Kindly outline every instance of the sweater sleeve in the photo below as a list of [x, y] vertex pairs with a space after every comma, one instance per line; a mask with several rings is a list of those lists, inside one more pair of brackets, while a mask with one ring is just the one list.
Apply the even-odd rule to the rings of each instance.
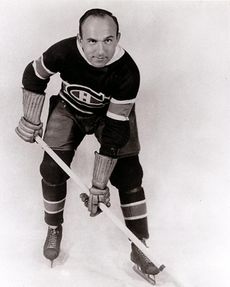
[[28, 64], [25, 69], [23, 74], [22, 81], [23, 87], [28, 90], [37, 93], [44, 93], [51, 76], [60, 71], [61, 63], [63, 62], [62, 59], [64, 57], [62, 41], [60, 41], [49, 48], [38, 58]]
[[130, 134], [129, 115], [135, 103], [136, 97], [139, 89], [140, 79], [139, 71], [133, 61], [129, 61], [129, 65], [125, 65], [123, 68], [119, 70], [119, 74], [116, 76], [115, 87], [108, 109], [106, 116], [104, 128], [102, 132], [102, 138], [101, 142], [100, 153], [112, 157], [116, 157], [118, 150], [124, 146], [128, 142]]

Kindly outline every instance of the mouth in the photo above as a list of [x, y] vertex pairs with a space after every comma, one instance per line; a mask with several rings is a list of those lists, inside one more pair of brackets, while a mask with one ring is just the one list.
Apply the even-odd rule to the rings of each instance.
[[99, 67], [106, 66], [104, 65], [108, 62], [108, 58], [106, 57], [100, 57], [94, 56], [92, 59], [92, 63], [94, 63], [94, 65]]
[[95, 57], [97, 61], [105, 61], [107, 59], [104, 57]]

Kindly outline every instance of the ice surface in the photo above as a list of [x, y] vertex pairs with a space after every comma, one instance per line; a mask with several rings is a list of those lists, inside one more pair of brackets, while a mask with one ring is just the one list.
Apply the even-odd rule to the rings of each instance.
[[[70, 180], [65, 213], [64, 233], [60, 257], [50, 269], [48, 261], [42, 256], [42, 247], [47, 232], [43, 220], [39, 167], [43, 152], [39, 146], [23, 143], [16, 135], [14, 131], [21, 115], [21, 77], [26, 63], [39, 56], [41, 52], [56, 41], [76, 33], [78, 17], [88, 8], [100, 6], [113, 11], [119, 17], [122, 34], [121, 43], [134, 57], [140, 68], [142, 79], [137, 106], [138, 123], [142, 150], [140, 156], [144, 171], [144, 185], [148, 202], [150, 238], [149, 244], [157, 262], [166, 264], [168, 270], [186, 286], [200, 287], [229, 286], [229, 270], [230, 254], [229, 233], [230, 205], [229, 181], [230, 159], [229, 153], [230, 137], [230, 102], [229, 98], [230, 78], [229, 34], [230, 24], [230, 7], [228, 2], [148, 1], [57, 1], [4, 1], [0, 2], [1, 44], [0, 87], [1, 91], [0, 150], [0, 214], [1, 218], [0, 239], [0, 285], [6, 287], [70, 286], [103, 287], [150, 286], [132, 271], [132, 265], [129, 261], [130, 244], [124, 235], [103, 215], [91, 219], [79, 199], [79, 188]], [[72, 169], [89, 185], [92, 169], [93, 151], [98, 147], [93, 137], [89, 137], [79, 149]], [[116, 189], [112, 190], [112, 212], [122, 220]], [[59, 90], [59, 79], [55, 76], [50, 83], [47, 93], [47, 97]], [[159, 277], [159, 286], [166, 287], [174, 286], [170, 282], [166, 282], [163, 273]], [[47, 101], [42, 116], [46, 120]]]

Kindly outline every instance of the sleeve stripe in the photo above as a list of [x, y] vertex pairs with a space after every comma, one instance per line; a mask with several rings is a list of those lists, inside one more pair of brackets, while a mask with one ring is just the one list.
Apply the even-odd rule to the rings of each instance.
[[39, 74], [38, 74], [36, 66], [36, 62], [34, 61], [32, 64], [35, 74], [37, 77], [43, 80], [46, 80], [46, 78], [44, 78]]
[[110, 102], [114, 103], [115, 104], [122, 104], [120, 105], [125, 104], [135, 103], [135, 97], [134, 99], [126, 100], [117, 100], [113, 98], [111, 98]]
[[124, 121], [128, 120], [129, 115], [133, 107], [134, 103], [133, 101], [125, 101], [126, 103], [119, 101], [115, 100], [114, 102], [113, 98], [110, 102], [110, 104], [107, 112], [107, 116], [111, 118], [119, 120]]
[[121, 121], [128, 121], [129, 119], [129, 118], [124, 116], [115, 114], [109, 111], [108, 110], [106, 115], [108, 115], [106, 116], [112, 119], [118, 120]]
[[40, 57], [36, 60], [33, 62], [33, 66], [36, 76], [39, 77], [39, 78], [44, 80], [48, 78], [55, 73], [51, 71], [45, 67], [43, 60], [43, 56], [42, 56]]
[[41, 62], [42, 66], [47, 72], [48, 73], [51, 75], [55, 74], [55, 72], [53, 72], [46, 67], [44, 63], [43, 56], [43, 55], [39, 58], [41, 58]]

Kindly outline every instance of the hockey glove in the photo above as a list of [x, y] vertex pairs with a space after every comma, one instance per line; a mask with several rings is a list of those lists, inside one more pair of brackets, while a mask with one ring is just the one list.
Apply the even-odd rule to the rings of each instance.
[[20, 119], [18, 127], [15, 130], [19, 137], [23, 139], [24, 141], [32, 143], [35, 141], [35, 137], [38, 135], [42, 136], [43, 129], [43, 125], [41, 122], [40, 118], [43, 107], [45, 97], [44, 94], [37, 94], [27, 90], [23, 89], [23, 108], [24, 116]]
[[89, 212], [90, 212], [90, 216], [94, 216], [98, 215], [101, 211], [99, 207], [99, 203], [104, 203], [108, 208], [110, 205], [110, 196], [109, 189], [107, 186], [108, 181], [114, 168], [117, 161], [117, 159], [112, 158], [102, 155], [98, 153], [95, 153], [94, 169], [93, 172], [92, 186], [89, 191], [89, 196], [83, 192], [80, 196], [82, 200], [88, 208]]
[[95, 216], [102, 212], [101, 211], [98, 204], [103, 203], [108, 207], [112, 206], [111, 205], [110, 202], [110, 195], [109, 188], [107, 187], [104, 189], [99, 189], [95, 187], [91, 187], [89, 191], [90, 191], [89, 198], [88, 207], [89, 213], [90, 211], [90, 216]]
[[96, 187], [91, 187], [89, 191], [91, 193], [88, 195], [85, 193], [81, 193], [80, 196], [81, 200], [83, 201], [85, 206], [87, 207], [90, 212], [90, 216], [95, 216], [101, 213], [101, 209], [99, 208], [99, 204], [102, 203], [103, 203], [108, 207], [110, 207], [111, 206], [110, 201], [110, 195], [109, 188], [107, 187], [103, 190], [95, 188]]
[[24, 117], [22, 117], [19, 122], [18, 126], [15, 130], [19, 137], [23, 139], [24, 141], [32, 143], [34, 142], [37, 135], [42, 136], [43, 131], [42, 126], [43, 128], [43, 124], [41, 122], [39, 125], [35, 125], [26, 120]]

